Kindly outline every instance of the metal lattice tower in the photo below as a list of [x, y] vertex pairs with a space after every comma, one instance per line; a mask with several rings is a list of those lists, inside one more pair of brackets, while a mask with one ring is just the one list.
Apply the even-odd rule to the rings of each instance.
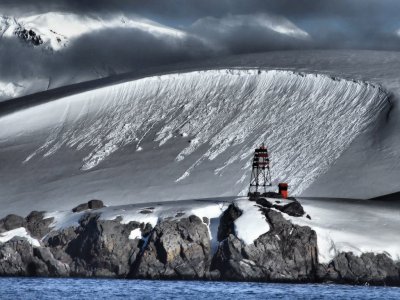
[[248, 195], [251, 196], [259, 195], [267, 192], [267, 186], [272, 186], [270, 170], [270, 161], [268, 151], [263, 142], [259, 148], [255, 149], [252, 166], [252, 170], [249, 191]]

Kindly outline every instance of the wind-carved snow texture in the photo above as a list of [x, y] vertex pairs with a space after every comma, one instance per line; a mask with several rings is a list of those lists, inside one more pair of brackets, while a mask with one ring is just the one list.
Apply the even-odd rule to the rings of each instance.
[[[179, 152], [176, 158], [177, 164], [198, 150], [201, 156], [176, 181], [185, 180], [203, 162], [222, 157], [221, 165], [213, 171], [220, 176], [232, 163], [242, 163], [243, 176], [236, 184], [241, 186], [242, 194], [246, 192], [251, 158], [254, 149], [264, 141], [271, 152], [273, 177], [276, 182], [290, 179], [291, 189], [294, 194], [299, 194], [333, 163], [357, 136], [376, 120], [380, 112], [387, 104], [387, 94], [378, 86], [368, 83], [344, 80], [322, 75], [297, 73], [289, 71], [231, 70], [210, 70], [150, 77], [99, 89], [62, 99], [70, 104], [61, 122], [52, 132], [42, 146], [27, 158], [26, 162], [36, 155], [50, 156], [64, 146], [77, 149], [89, 148], [91, 153], [83, 159], [81, 170], [91, 170], [107, 158], [112, 159], [112, 154], [128, 144], [134, 143], [138, 151], [142, 150], [141, 140], [151, 138], [161, 147], [177, 136], [188, 136], [191, 142]], [[70, 109], [79, 110], [77, 115], [70, 114]]]

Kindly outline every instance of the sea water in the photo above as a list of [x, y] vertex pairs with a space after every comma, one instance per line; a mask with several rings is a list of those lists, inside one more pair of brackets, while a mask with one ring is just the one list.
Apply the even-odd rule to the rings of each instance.
[[97, 300], [104, 299], [189, 299], [193, 300], [206, 299], [328, 299], [400, 299], [400, 287], [381, 287], [326, 284], [284, 284], [262, 283], [214, 282], [190, 281], [162, 281], [99, 279], [59, 279], [37, 278], [0, 278], [0, 299], [93, 299]]

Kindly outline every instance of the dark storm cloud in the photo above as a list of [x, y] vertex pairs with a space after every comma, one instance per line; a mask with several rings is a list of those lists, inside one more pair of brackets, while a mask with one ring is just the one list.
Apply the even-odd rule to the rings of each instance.
[[108, 29], [86, 34], [72, 41], [71, 45], [61, 52], [52, 54], [45, 51], [37, 51], [22, 41], [15, 39], [2, 39], [0, 45], [0, 55], [1, 79], [13, 81], [14, 78], [34, 78], [38, 77], [57, 78], [63, 74], [78, 75], [82, 73], [98, 72], [100, 77], [123, 71], [129, 71], [147, 67], [209, 57], [214, 55], [211, 49], [200, 40], [189, 35], [182, 38], [165, 37], [161, 38], [140, 30], [123, 28], [117, 30]]
[[[35, 12], [66, 11], [81, 14], [107, 14], [120, 13], [141, 15], [170, 26], [184, 28], [190, 27], [192, 23], [208, 17], [223, 18], [229, 15], [247, 15], [264, 13], [279, 15], [287, 18], [311, 35], [315, 48], [358, 48], [381, 49], [400, 49], [399, 38], [395, 36], [395, 32], [400, 26], [400, 20], [397, 15], [400, 10], [400, 1], [394, 0], [267, 0], [139, 0], [1, 0], [0, 5], [1, 12], [25, 15]], [[271, 40], [267, 43], [261, 43], [257, 38], [259, 28], [249, 28], [244, 26], [242, 31], [247, 30], [249, 34], [242, 34], [237, 38], [242, 38], [246, 45], [242, 50], [251, 52], [253, 43], [255, 51], [286, 48], [293, 48], [293, 43]], [[299, 41], [299, 48], [304, 48], [303, 42]], [[231, 52], [240, 52], [236, 47]], [[255, 40], [250, 40], [248, 36], [252, 36]], [[235, 45], [234, 42], [225, 46]], [[283, 37], [275, 36], [278, 40]]]

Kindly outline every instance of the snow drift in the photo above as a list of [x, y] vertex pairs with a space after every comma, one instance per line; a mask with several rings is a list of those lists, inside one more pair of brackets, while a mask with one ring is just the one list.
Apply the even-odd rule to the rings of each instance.
[[0, 157], [11, 158], [10, 163], [0, 165], [1, 183], [0, 203], [16, 205], [16, 200], [33, 202], [38, 208], [59, 207], [66, 200], [65, 206], [81, 202], [89, 197], [98, 197], [116, 204], [161, 200], [176, 200], [197, 197], [213, 197], [246, 193], [252, 151], [262, 142], [266, 142], [272, 155], [272, 173], [275, 182], [290, 180], [292, 193], [299, 194], [328, 169], [359, 134], [371, 128], [383, 110], [389, 106], [388, 94], [377, 85], [360, 81], [353, 81], [321, 75], [275, 70], [235, 69], [190, 72], [149, 77], [73, 95], [2, 117], [0, 123]]

